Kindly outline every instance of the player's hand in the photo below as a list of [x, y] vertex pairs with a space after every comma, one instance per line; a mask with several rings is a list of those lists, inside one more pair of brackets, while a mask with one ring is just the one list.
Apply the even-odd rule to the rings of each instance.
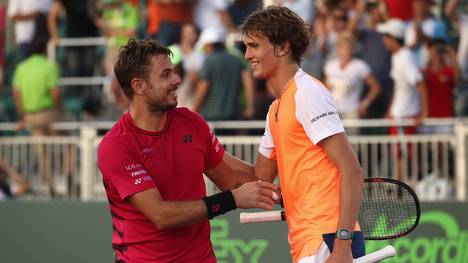
[[254, 182], [249, 182], [244, 184], [238, 188], [231, 190], [238, 208], [258, 208], [266, 210], [272, 210], [275, 201], [279, 200], [279, 195], [275, 192], [280, 188], [276, 185], [268, 182], [258, 181]]
[[334, 241], [333, 250], [332, 254], [330, 256], [326, 261], [326, 263], [352, 263], [353, 259], [351, 249], [351, 241], [349, 240], [341, 240], [336, 238]]

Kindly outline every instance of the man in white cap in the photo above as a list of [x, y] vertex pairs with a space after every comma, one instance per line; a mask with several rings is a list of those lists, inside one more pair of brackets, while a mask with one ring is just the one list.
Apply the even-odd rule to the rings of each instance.
[[[415, 126], [397, 127], [392, 127], [390, 133], [394, 135], [401, 134], [414, 134], [416, 131], [415, 127], [420, 125], [428, 113], [428, 107], [426, 89], [422, 75], [417, 66], [413, 55], [409, 48], [404, 46], [404, 39], [406, 27], [405, 23], [398, 19], [391, 19], [377, 26], [377, 31], [382, 34], [385, 47], [392, 53], [391, 70], [390, 74], [394, 82], [393, 97], [387, 116], [400, 121], [406, 119], [413, 119], [415, 122]], [[402, 179], [402, 174], [401, 149], [399, 149], [398, 158], [398, 179]]]
[[253, 116], [253, 103], [254, 99], [253, 88], [253, 81], [246, 64], [238, 57], [229, 53], [225, 47], [225, 32], [216, 28], [209, 28], [202, 31], [199, 41], [198, 46], [202, 48], [206, 55], [202, 68], [199, 74], [200, 81], [197, 85], [194, 99], [193, 110], [199, 112], [205, 119], [210, 121], [223, 120], [233, 120], [239, 118], [241, 112], [239, 108], [240, 92], [241, 88], [244, 88], [246, 99], [246, 106], [242, 117], [249, 118]]

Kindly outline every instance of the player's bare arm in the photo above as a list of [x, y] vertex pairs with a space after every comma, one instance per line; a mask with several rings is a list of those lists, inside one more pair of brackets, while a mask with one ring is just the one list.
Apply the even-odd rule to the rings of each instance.
[[273, 160], [269, 159], [260, 153], [259, 153], [256, 160], [255, 167], [255, 177], [263, 181], [269, 182], [273, 182], [275, 179], [278, 173], [277, 163], [276, 160]]
[[[205, 220], [210, 217], [204, 200], [184, 201], [164, 201], [161, 196], [157, 188], [152, 188], [132, 195], [128, 199], [129, 202], [149, 219], [158, 229], [163, 230], [171, 229], [185, 226]], [[258, 208], [271, 210], [274, 203], [272, 197], [274, 192], [278, 187], [274, 185], [266, 182], [251, 182], [245, 184], [238, 188], [231, 191], [235, 204], [236, 208]], [[222, 161], [221, 163], [206, 172], [209, 178], [213, 178], [215, 184], [222, 189], [226, 189], [234, 180], [226, 182], [224, 178], [232, 179], [234, 175], [221, 176], [233, 171]]]
[[[339, 133], [322, 140], [320, 144], [326, 152], [327, 156], [338, 169], [340, 173], [340, 210], [339, 219], [337, 229], [346, 229], [353, 232], [358, 217], [361, 197], [361, 191], [363, 183], [363, 177], [362, 170], [349, 142], [345, 133]], [[326, 263], [337, 262], [352, 262], [351, 247], [351, 240], [345, 240], [335, 239], [333, 252]]]

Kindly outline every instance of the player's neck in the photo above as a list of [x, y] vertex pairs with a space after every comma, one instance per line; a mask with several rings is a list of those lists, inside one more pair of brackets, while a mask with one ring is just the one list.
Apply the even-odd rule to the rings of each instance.
[[163, 130], [166, 124], [167, 120], [167, 112], [164, 112], [159, 115], [152, 114], [147, 110], [143, 108], [133, 107], [132, 108], [132, 104], [129, 108], [129, 112], [134, 122], [135, 126], [139, 128], [147, 131], [156, 132]]
[[270, 88], [274, 91], [276, 99], [277, 97], [278, 99], [286, 88], [286, 86], [289, 80], [293, 78], [299, 68], [298, 64], [293, 63], [289, 63], [287, 64], [283, 64], [283, 66], [280, 65], [277, 69], [276, 74], [273, 74], [273, 77], [272, 77], [267, 81]]

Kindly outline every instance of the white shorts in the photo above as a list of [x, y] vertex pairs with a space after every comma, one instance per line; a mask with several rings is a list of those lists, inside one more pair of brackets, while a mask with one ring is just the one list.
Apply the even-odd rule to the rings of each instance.
[[326, 260], [330, 255], [330, 251], [328, 247], [325, 242], [322, 242], [322, 243], [317, 252], [315, 255], [304, 257], [300, 259], [299, 259], [298, 263], [322, 263], [326, 261]]

